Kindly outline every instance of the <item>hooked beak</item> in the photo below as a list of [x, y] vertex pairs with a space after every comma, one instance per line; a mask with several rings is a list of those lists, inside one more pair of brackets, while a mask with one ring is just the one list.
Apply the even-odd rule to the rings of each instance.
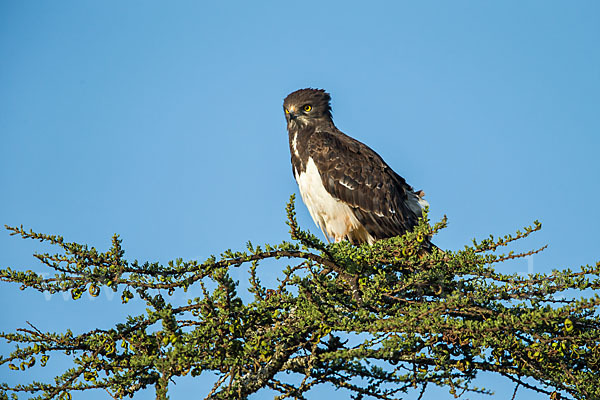
[[294, 108], [293, 106], [288, 109], [286, 109], [286, 113], [289, 117], [290, 121], [294, 120], [298, 117], [297, 116], [295, 113], [295, 106]]

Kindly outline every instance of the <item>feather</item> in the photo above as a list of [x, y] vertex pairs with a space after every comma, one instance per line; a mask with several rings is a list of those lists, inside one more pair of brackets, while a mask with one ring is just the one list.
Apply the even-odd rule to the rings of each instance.
[[[355, 243], [370, 242], [379, 239], [400, 235], [416, 226], [425, 203], [422, 192], [417, 193], [404, 179], [393, 171], [375, 151], [337, 129], [332, 121], [329, 94], [322, 90], [303, 89], [290, 94], [284, 101], [290, 139], [291, 160], [303, 199], [316, 223], [329, 235], [337, 241], [345, 239]], [[317, 174], [320, 180], [320, 185], [315, 184]], [[304, 113], [303, 108], [311, 110]], [[342, 228], [341, 221], [345, 221]]]

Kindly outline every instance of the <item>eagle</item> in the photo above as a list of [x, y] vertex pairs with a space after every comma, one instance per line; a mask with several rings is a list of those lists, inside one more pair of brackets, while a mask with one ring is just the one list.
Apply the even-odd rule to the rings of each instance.
[[288, 130], [292, 169], [303, 200], [312, 218], [323, 232], [328, 241], [338, 242], [346, 240], [356, 245], [364, 243], [372, 244], [378, 240], [404, 234], [415, 226], [422, 215], [424, 207], [428, 206], [422, 191], [416, 191], [381, 158], [373, 149], [340, 131], [333, 123], [330, 94], [324, 90], [307, 88], [292, 92], [285, 99], [283, 105]]

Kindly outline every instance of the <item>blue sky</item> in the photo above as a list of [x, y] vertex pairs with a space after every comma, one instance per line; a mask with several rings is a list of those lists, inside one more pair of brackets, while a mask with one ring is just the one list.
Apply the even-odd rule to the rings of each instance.
[[[458, 249], [475, 237], [509, 233], [539, 218], [544, 230], [518, 248], [551, 245], [543, 254], [502, 267], [511, 272], [540, 272], [597, 261], [600, 186], [598, 165], [600, 92], [600, 4], [594, 1], [414, 2], [244, 2], [80, 1], [30, 2], [0, 1], [0, 223], [30, 228], [106, 249], [114, 232], [122, 235], [127, 258], [165, 262], [173, 258], [202, 259], [228, 248], [241, 249], [246, 241], [271, 244], [288, 238], [283, 206], [291, 193], [298, 193], [291, 171], [282, 100], [291, 91], [305, 87], [325, 88], [332, 94], [334, 119], [340, 129], [371, 146], [414, 187], [426, 191], [433, 221], [447, 214], [450, 226], [435, 239], [441, 248]], [[59, 296], [52, 298], [4, 284], [0, 296], [2, 311], [0, 330], [12, 330], [30, 321], [45, 331], [70, 327], [79, 330], [111, 326], [126, 314], [141, 312], [142, 304], [123, 306], [106, 297], [74, 303]], [[30, 254], [47, 248], [0, 234], [0, 266], [43, 271]], [[174, 389], [172, 399], [203, 391], [203, 381], [182, 380]], [[506, 381], [483, 377], [480, 381], [496, 391], [499, 399], [513, 393]], [[302, 203], [297, 204], [302, 226], [318, 232]], [[519, 399], [538, 399], [533, 393], [520, 389]], [[269, 266], [267, 279], [275, 280], [278, 266]], [[13, 382], [18, 377], [7, 369], [0, 374]], [[332, 393], [330, 399], [346, 399], [345, 393]], [[273, 398], [268, 392], [252, 399]]]

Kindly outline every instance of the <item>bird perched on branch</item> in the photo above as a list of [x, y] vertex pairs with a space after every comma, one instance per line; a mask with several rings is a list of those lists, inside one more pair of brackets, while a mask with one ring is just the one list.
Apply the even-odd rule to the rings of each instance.
[[416, 191], [400, 176], [393, 171], [374, 150], [338, 130], [333, 122], [330, 103], [330, 94], [321, 89], [300, 89], [288, 95], [283, 104], [287, 125], [293, 173], [298, 184], [302, 198], [315, 222], [321, 229], [328, 240], [337, 242], [347, 240], [354, 244], [373, 243], [377, 240], [404, 234], [416, 225], [424, 207], [428, 205], [422, 191]]

